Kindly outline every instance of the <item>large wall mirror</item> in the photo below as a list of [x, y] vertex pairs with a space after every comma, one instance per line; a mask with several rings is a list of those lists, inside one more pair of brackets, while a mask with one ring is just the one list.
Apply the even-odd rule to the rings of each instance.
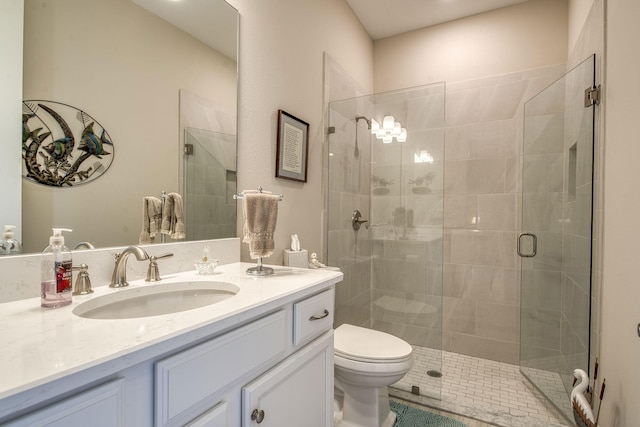
[[[86, 184], [55, 188], [21, 179], [22, 199], [5, 202], [22, 207], [20, 234], [25, 253], [40, 251], [47, 245], [51, 227], [65, 227], [75, 230], [66, 238], [69, 247], [85, 241], [97, 247], [137, 244], [144, 227], [143, 198], [152, 196], [160, 198], [162, 192], [192, 195], [183, 201], [187, 240], [235, 236], [235, 215], [223, 206], [235, 177], [235, 157], [229, 157], [236, 144], [238, 12], [223, 0], [24, 0], [23, 100], [46, 100], [61, 103], [86, 112], [107, 131], [113, 145], [107, 149], [113, 157], [110, 167], [98, 178]], [[211, 163], [195, 163], [193, 157], [185, 157], [185, 144], [194, 145], [194, 137], [200, 151], [202, 143]], [[225, 222], [233, 214], [234, 226], [213, 224], [219, 219], [213, 214], [222, 211]], [[217, 162], [215, 155], [223, 152], [224, 159]], [[209, 147], [205, 144], [221, 144], [224, 148]], [[196, 218], [195, 212], [206, 212]], [[163, 241], [173, 241], [168, 235]]]

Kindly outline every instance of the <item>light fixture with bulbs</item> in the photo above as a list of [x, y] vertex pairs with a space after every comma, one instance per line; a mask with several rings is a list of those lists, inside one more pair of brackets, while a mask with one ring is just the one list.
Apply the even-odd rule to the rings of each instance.
[[377, 139], [381, 140], [385, 143], [391, 143], [395, 137], [398, 142], [405, 142], [407, 138], [407, 130], [401, 126], [400, 122], [395, 121], [394, 115], [385, 115], [382, 122], [382, 127], [375, 119], [371, 119], [371, 133], [375, 135]]

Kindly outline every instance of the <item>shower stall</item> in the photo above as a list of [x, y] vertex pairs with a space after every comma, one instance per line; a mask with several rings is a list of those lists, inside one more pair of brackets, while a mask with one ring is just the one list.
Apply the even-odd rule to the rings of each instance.
[[[595, 57], [591, 57], [564, 76], [561, 68], [510, 75], [481, 82], [441, 83], [329, 102], [328, 111], [327, 263], [341, 268], [345, 279], [336, 289], [336, 327], [344, 322], [388, 332], [410, 343], [420, 363], [401, 381], [391, 387], [423, 397], [444, 400], [451, 398], [443, 395], [443, 379], [451, 374], [447, 356], [458, 353], [511, 365], [522, 384], [522, 375], [567, 418], [572, 418], [569, 403], [573, 368], [590, 369], [591, 266], [594, 118], [592, 99]], [[394, 137], [404, 127], [407, 136]], [[484, 394], [481, 387], [469, 393]]]
[[412, 392], [439, 398], [442, 337], [442, 302], [444, 123], [445, 84], [441, 83], [411, 89], [354, 98], [330, 103], [329, 118], [328, 264], [341, 267], [345, 279], [336, 289], [336, 326], [345, 323], [368, 327], [390, 333], [403, 339], [430, 358], [429, 369], [434, 374], [429, 388], [417, 389], [417, 385], [401, 382], [394, 386]]

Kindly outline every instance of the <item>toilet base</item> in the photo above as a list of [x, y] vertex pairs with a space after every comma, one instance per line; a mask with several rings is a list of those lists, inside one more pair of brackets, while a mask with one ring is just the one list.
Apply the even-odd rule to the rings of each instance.
[[372, 387], [355, 387], [344, 383], [336, 387], [339, 389], [334, 404], [334, 419], [335, 427], [393, 427], [397, 417], [395, 413], [390, 410], [387, 386], [378, 388]]

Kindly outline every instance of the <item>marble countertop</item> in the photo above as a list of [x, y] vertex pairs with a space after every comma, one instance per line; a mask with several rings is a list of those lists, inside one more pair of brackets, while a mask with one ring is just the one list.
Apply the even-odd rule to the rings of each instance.
[[110, 363], [125, 367], [145, 356], [145, 350], [155, 346], [154, 352], [162, 351], [163, 344], [168, 349], [188, 343], [179, 341], [188, 334], [190, 341], [223, 330], [255, 316], [259, 308], [266, 308], [299, 292], [332, 285], [342, 280], [342, 272], [323, 269], [302, 269], [273, 266], [276, 274], [262, 277], [249, 276], [244, 272], [255, 263], [235, 263], [219, 266], [213, 275], [205, 276], [197, 275], [195, 271], [166, 275], [161, 282], [148, 283], [143, 280], [131, 281], [128, 289], [144, 286], [155, 286], [178, 281], [217, 281], [233, 283], [241, 289], [237, 295], [212, 305], [176, 313], [148, 317], [116, 320], [89, 319], [76, 316], [72, 311], [78, 304], [98, 296], [121, 291], [107, 286], [94, 287], [95, 293], [85, 296], [74, 296], [72, 305], [55, 309], [41, 309], [39, 297], [0, 304], [0, 340], [3, 348], [0, 354], [0, 400], [66, 376], [94, 367]]

